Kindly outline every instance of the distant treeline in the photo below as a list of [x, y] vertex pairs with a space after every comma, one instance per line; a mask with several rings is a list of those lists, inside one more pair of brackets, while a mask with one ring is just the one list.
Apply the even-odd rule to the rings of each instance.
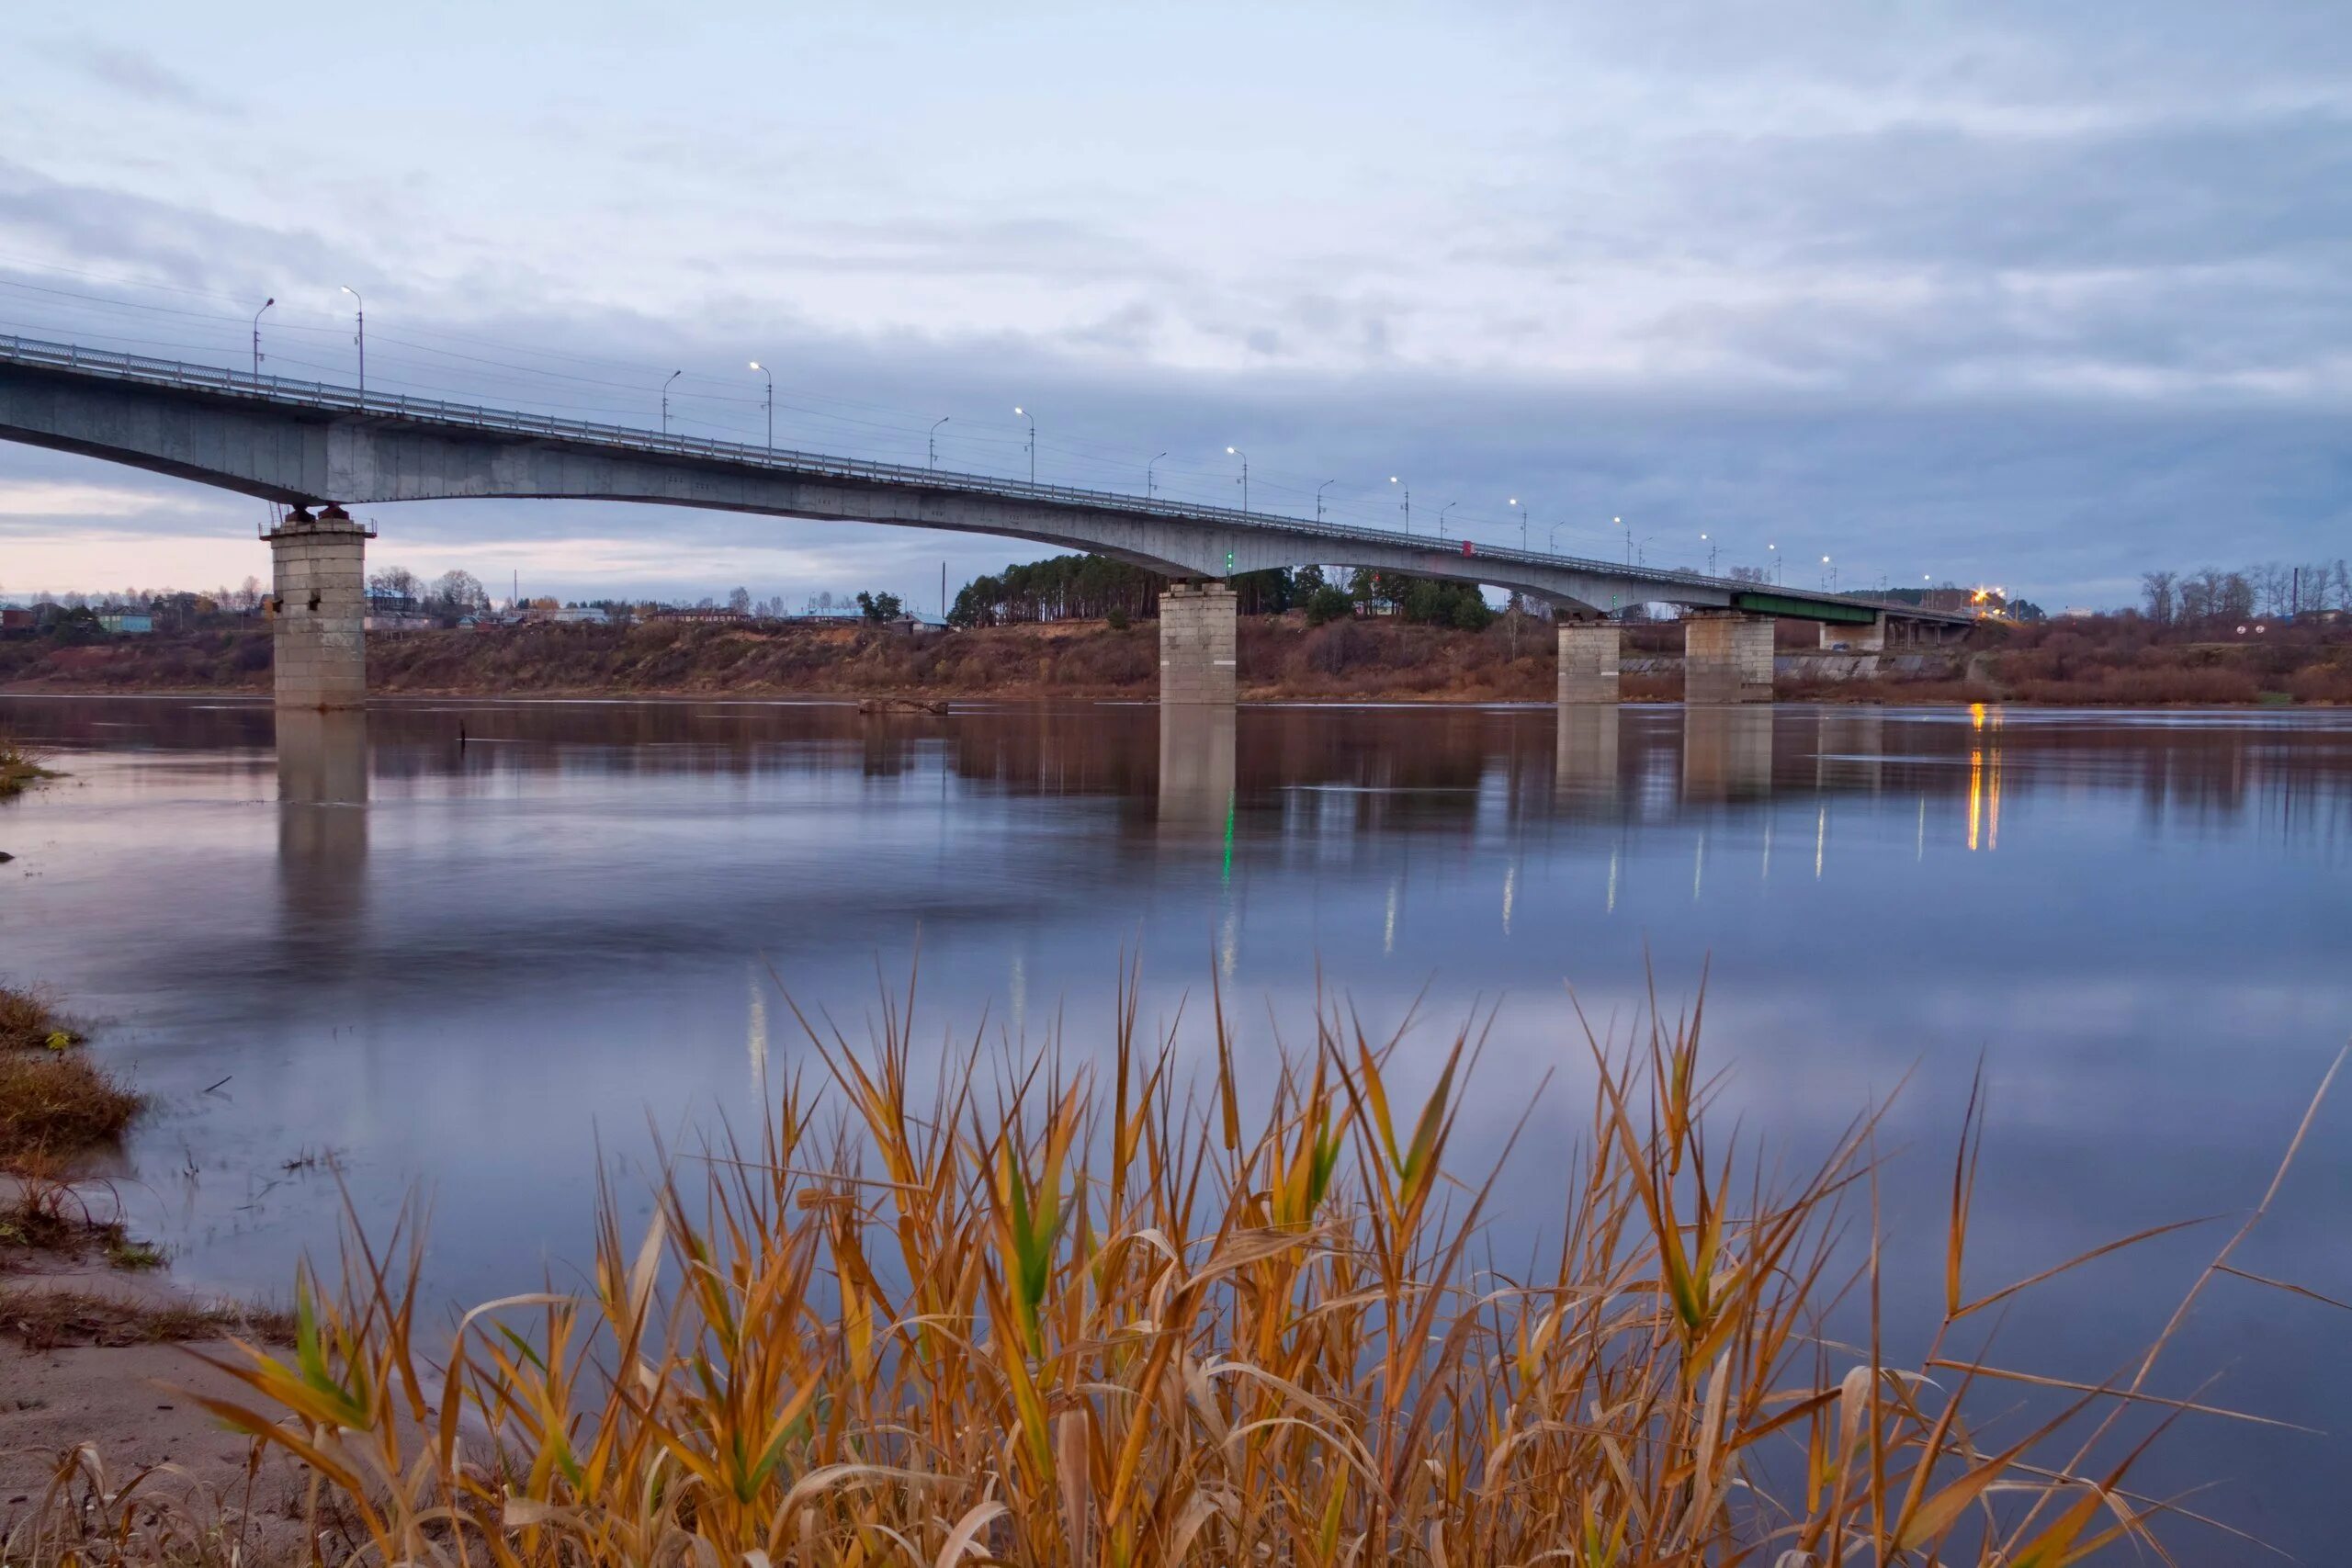
[[2301, 566], [2271, 562], [2226, 572], [2207, 566], [2191, 575], [2162, 570], [2142, 573], [2142, 615], [2160, 625], [2287, 615], [2323, 611], [2352, 611], [2352, 568], [2340, 558]]
[[[1105, 619], [1117, 623], [1156, 617], [1158, 599], [1170, 580], [1160, 574], [1097, 555], [1066, 555], [1031, 563], [1010, 565], [1002, 571], [976, 578], [960, 590], [947, 616], [952, 625], [966, 627], [1024, 624], [1069, 619]], [[1297, 609], [1317, 625], [1350, 615], [1394, 615], [1408, 622], [1479, 629], [1495, 616], [1476, 584], [1412, 578], [1356, 569], [1341, 585], [1318, 566], [1239, 573], [1227, 580], [1243, 615], [1276, 615]]]

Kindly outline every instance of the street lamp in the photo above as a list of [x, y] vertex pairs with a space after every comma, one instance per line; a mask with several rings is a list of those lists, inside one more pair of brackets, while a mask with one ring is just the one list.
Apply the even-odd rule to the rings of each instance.
[[260, 344], [259, 321], [262, 314], [274, 306], [275, 300], [273, 297], [266, 299], [264, 306], [254, 313], [253, 320], [253, 374], [257, 384], [260, 375], [259, 367], [263, 359]]
[[1027, 414], [1025, 408], [1016, 405], [1013, 412], [1028, 421], [1028, 436], [1026, 446], [1030, 461], [1030, 481], [1034, 486], [1035, 482], [1035, 427], [1034, 416]]
[[1446, 515], [1453, 508], [1461, 504], [1458, 501], [1451, 502], [1441, 509], [1437, 525], [1437, 536], [1442, 541], [1444, 536], [1444, 523]]
[[1164, 450], [1147, 464], [1147, 500], [1150, 499], [1156, 492], [1156, 479], [1155, 471], [1157, 462], [1165, 458], [1170, 454]]
[[1824, 569], [1822, 581], [1825, 588], [1828, 587], [1831, 580], [1831, 557], [1826, 554], [1821, 558], [1821, 562]]
[[1392, 485], [1400, 485], [1403, 499], [1402, 505], [1405, 533], [1410, 535], [1410, 494], [1408, 486], [1402, 486], [1398, 476], [1391, 476], [1389, 481]]
[[756, 360], [749, 362], [749, 368], [762, 372], [766, 378], [765, 407], [766, 411], [766, 446], [772, 453], [774, 446], [773, 434], [774, 380], [772, 371]]
[[[1626, 552], [1626, 561], [1629, 566], [1634, 563], [1634, 541], [1629, 529], [1623, 535]], [[1622, 516], [1613, 516], [1612, 525], [1623, 527], [1623, 524]]]
[[1518, 499], [1514, 497], [1509, 500], [1507, 504], [1515, 509], [1520, 509], [1522, 541], [1522, 553], [1527, 549], [1528, 519], [1525, 510], [1521, 508]]
[[1227, 446], [1227, 454], [1237, 456], [1240, 460], [1241, 473], [1238, 480], [1242, 494], [1242, 511], [1245, 515], [1249, 513], [1248, 484], [1249, 462], [1247, 455], [1233, 446]]
[[1777, 544], [1768, 543], [1767, 549], [1770, 553], [1771, 568], [1776, 587], [1781, 583], [1781, 558], [1777, 556]]
[[1711, 577], [1716, 574], [1717, 548], [1708, 533], [1702, 532], [1700, 536], [1702, 542], [1707, 542], [1710, 546], [1708, 556], [1708, 572]]
[[364, 300], [357, 290], [343, 285], [341, 291], [353, 297], [356, 302], [356, 341], [358, 351], [358, 392], [364, 404], [365, 397]]
[[1547, 533], [1547, 553], [1556, 554], [1556, 535], [1560, 527], [1566, 525], [1565, 519], [1551, 525]]
[[1318, 524], [1322, 521], [1325, 513], [1325, 505], [1323, 496], [1324, 491], [1338, 481], [1334, 479], [1325, 481], [1319, 485], [1316, 493], [1316, 516]]
[[927, 436], [927, 464], [930, 468], [936, 469], [936, 433], [939, 427], [949, 422], [952, 416], [944, 416], [933, 424]]
[[672, 383], [684, 374], [682, 370], [673, 370], [670, 377], [664, 380], [662, 390], [661, 410], [662, 432], [666, 435], [669, 429], [669, 389]]

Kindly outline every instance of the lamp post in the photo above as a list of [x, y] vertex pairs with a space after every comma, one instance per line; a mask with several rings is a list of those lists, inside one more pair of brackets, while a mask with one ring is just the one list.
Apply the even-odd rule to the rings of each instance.
[[1442, 542], [1444, 537], [1444, 525], [1446, 514], [1454, 507], [1460, 504], [1459, 500], [1447, 502], [1441, 510], [1436, 528], [1437, 536]]
[[1324, 491], [1338, 481], [1334, 479], [1325, 481], [1319, 485], [1316, 493], [1316, 515], [1317, 523], [1321, 523], [1325, 515]]
[[1402, 486], [1398, 476], [1391, 476], [1389, 481], [1393, 485], [1399, 485], [1402, 491], [1402, 508], [1404, 518], [1404, 527], [1407, 535], [1410, 535], [1410, 494], [1408, 486]]
[[358, 391], [363, 403], [366, 396], [365, 380], [364, 300], [357, 290], [343, 285], [341, 291], [352, 296], [356, 301], [356, 342], [357, 345], [358, 378]]
[[1249, 513], [1248, 479], [1249, 472], [1249, 461], [1247, 454], [1229, 445], [1227, 449], [1227, 454], [1237, 456], [1240, 461], [1240, 475], [1238, 479], [1242, 496], [1242, 511], [1245, 515]]
[[[1623, 535], [1626, 552], [1626, 564], [1631, 565], [1634, 560], [1634, 540], [1629, 529]], [[1623, 527], [1623, 516], [1616, 516], [1612, 518], [1612, 525]]]
[[1521, 508], [1520, 502], [1516, 497], [1511, 497], [1507, 503], [1510, 507], [1519, 511], [1522, 537], [1522, 552], [1526, 553], [1527, 546], [1528, 520], [1525, 510]]
[[664, 382], [662, 389], [661, 411], [662, 433], [666, 435], [669, 429], [669, 388], [683, 374], [683, 370], [674, 370]]
[[1708, 559], [1708, 573], [1711, 577], [1716, 575], [1717, 547], [1708, 533], [1702, 532], [1700, 536], [1701, 540], [1709, 544]]
[[927, 466], [933, 469], [936, 469], [936, 434], [939, 427], [949, 422], [952, 416], [944, 416], [933, 423], [927, 436]]
[[774, 446], [773, 434], [774, 380], [772, 371], [756, 360], [749, 362], [749, 368], [762, 372], [766, 378], [765, 409], [766, 412], [766, 446], [772, 453]]
[[1830, 556], [1825, 554], [1821, 558], [1821, 562], [1824, 569], [1822, 579], [1824, 588], [1828, 588], [1832, 578]]
[[1767, 547], [1770, 555], [1771, 568], [1776, 587], [1781, 583], [1781, 558], [1777, 555], [1777, 544], [1769, 542]]
[[275, 299], [271, 296], [254, 314], [253, 320], [253, 374], [257, 384], [261, 374], [259, 368], [264, 357], [261, 350], [259, 325], [261, 315], [275, 305]]
[[1566, 519], [1551, 525], [1547, 534], [1547, 553], [1556, 554], [1556, 535], [1560, 527], [1566, 525]]
[[1027, 414], [1024, 407], [1016, 405], [1013, 412], [1028, 421], [1028, 435], [1026, 446], [1030, 461], [1030, 481], [1034, 486], [1035, 482], [1035, 427], [1034, 416]]
[[1155, 471], [1157, 462], [1165, 458], [1170, 454], [1164, 450], [1147, 464], [1147, 500], [1150, 499], [1156, 492], [1156, 479]]

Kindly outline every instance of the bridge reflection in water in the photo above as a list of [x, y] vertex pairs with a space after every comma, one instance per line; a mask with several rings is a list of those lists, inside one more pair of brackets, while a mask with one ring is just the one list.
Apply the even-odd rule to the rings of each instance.
[[365, 897], [370, 784], [368, 715], [364, 710], [279, 710], [276, 714], [278, 872], [289, 931], [334, 942], [361, 909]]

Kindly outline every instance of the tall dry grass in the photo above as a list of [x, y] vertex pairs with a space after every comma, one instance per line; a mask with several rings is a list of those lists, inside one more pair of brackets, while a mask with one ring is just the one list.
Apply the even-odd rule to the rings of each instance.
[[[415, 1225], [348, 1246], [338, 1278], [302, 1280], [291, 1359], [251, 1348], [220, 1361], [243, 1393], [207, 1403], [223, 1419], [311, 1466], [313, 1510], [362, 1561], [505, 1564], [1592, 1564], [1992, 1562], [2052, 1568], [2150, 1540], [2165, 1507], [2129, 1489], [2145, 1411], [2165, 1421], [2198, 1409], [2145, 1392], [2162, 1340], [2122, 1384], [2040, 1387], [2062, 1404], [2020, 1427], [2016, 1377], [1943, 1348], [1973, 1321], [2063, 1269], [1987, 1291], [1966, 1267], [1979, 1124], [1973, 1100], [1952, 1179], [1940, 1326], [1922, 1364], [1883, 1361], [1874, 1244], [1858, 1272], [1838, 1262], [1870, 1203], [1874, 1115], [1863, 1114], [1820, 1164], [1786, 1182], [1713, 1125], [1697, 1010], [1619, 1049], [1589, 1043], [1599, 1089], [1545, 1266], [1515, 1272], [1487, 1254], [1498, 1150], [1461, 1160], [1455, 1143], [1478, 1032], [1454, 1036], [1419, 1104], [1399, 1099], [1401, 1047], [1325, 1009], [1312, 1047], [1283, 1058], [1268, 1104], [1250, 1113], [1221, 1008], [1214, 1069], [1189, 1082], [1170, 1041], [1142, 1036], [1129, 976], [1107, 1052], [1080, 1064], [1050, 1051], [1003, 1065], [976, 1039], [919, 1073], [906, 1001], [884, 1008], [866, 1048], [810, 1027], [811, 1077], [785, 1086], [763, 1128], [670, 1159], [650, 1227], [628, 1235], [606, 1190], [589, 1286], [482, 1303], [448, 1333], [428, 1329]], [[1853, 1287], [1867, 1292], [1868, 1340], [1853, 1348], [1825, 1337], [1824, 1314]], [[2229, 1266], [2233, 1238], [2189, 1293]]]

